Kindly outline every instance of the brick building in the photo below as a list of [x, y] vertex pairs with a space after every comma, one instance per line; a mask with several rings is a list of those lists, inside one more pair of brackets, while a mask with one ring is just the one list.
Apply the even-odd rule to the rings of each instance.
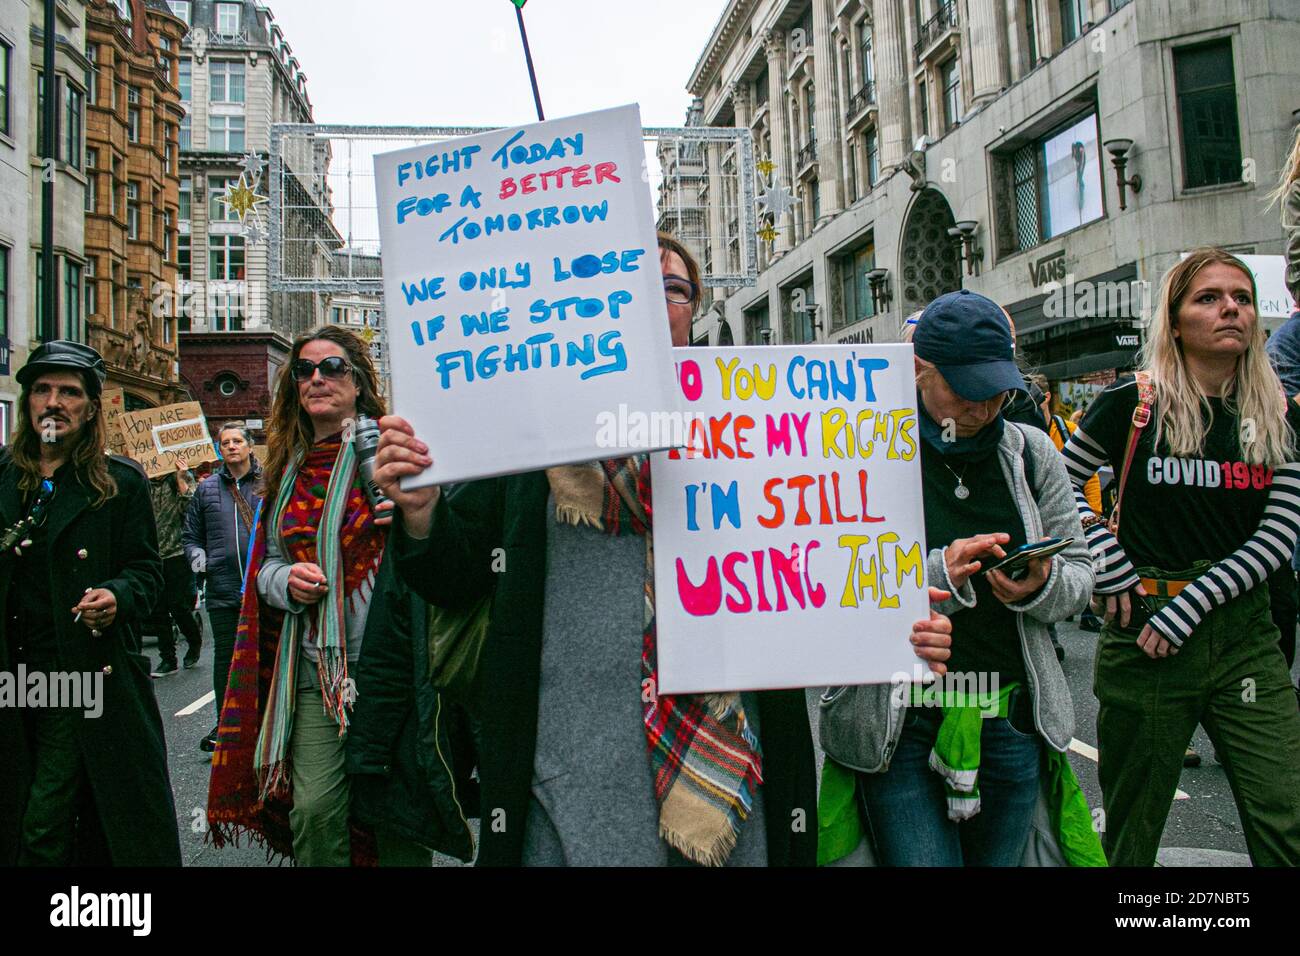
[[289, 342], [271, 330], [260, 329], [248, 331], [230, 331], [219, 336], [190, 332], [180, 332], [180, 344], [185, 356], [180, 378], [195, 400], [200, 402], [212, 430], [229, 420], [263, 420], [263, 427], [250, 426], [257, 443], [265, 443], [265, 424], [269, 419], [275, 385], [280, 369], [288, 362]]
[[[249, 235], [233, 209], [220, 200], [230, 186], [251, 173], [243, 158], [264, 164], [269, 156], [271, 124], [278, 122], [313, 122], [306, 76], [269, 8], [253, 0], [168, 0], [173, 13], [187, 25], [179, 64], [181, 97], [186, 113], [180, 132], [181, 189], [179, 250], [180, 286], [190, 306], [181, 319], [181, 372], [212, 421], [225, 416], [223, 409], [237, 405], [249, 409], [234, 418], [269, 416], [269, 395], [293, 337], [326, 321], [325, 294], [271, 292], [267, 240]], [[291, 263], [295, 275], [329, 275], [332, 252], [343, 244], [330, 221], [331, 200], [324, 172], [301, 179], [288, 175], [283, 183], [294, 218], [288, 223], [293, 235], [304, 237], [292, 252], [308, 261]], [[252, 180], [257, 193], [267, 196], [269, 170], [261, 169]], [[262, 343], [262, 360], [248, 365], [251, 343]], [[328, 169], [327, 154], [306, 166]], [[267, 223], [265, 205], [258, 214], [264, 232]]]
[[177, 84], [180, 43], [188, 27], [160, 0], [88, 0], [86, 53], [91, 62], [86, 123], [85, 286], [88, 342], [104, 356], [109, 369], [109, 386], [125, 390], [128, 409], [169, 404], [186, 398], [178, 376], [176, 295], [179, 183], [178, 131], [184, 115]]

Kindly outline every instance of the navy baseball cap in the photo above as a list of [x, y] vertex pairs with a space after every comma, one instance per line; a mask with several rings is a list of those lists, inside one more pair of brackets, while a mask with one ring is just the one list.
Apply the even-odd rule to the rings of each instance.
[[952, 389], [961, 397], [969, 401], [986, 401], [1001, 392], [1013, 390], [1026, 391], [1025, 382], [1014, 360], [1013, 340], [1009, 320], [1000, 306], [991, 299], [965, 289], [942, 295], [930, 302], [921, 315], [913, 336], [914, 352], [920, 358], [934, 364]]

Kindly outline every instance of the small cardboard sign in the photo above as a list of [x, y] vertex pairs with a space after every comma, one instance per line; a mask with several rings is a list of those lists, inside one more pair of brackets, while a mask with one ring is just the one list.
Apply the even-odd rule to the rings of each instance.
[[117, 431], [124, 445], [124, 453], [139, 463], [151, 479], [175, 472], [177, 458], [183, 455], [191, 467], [203, 462], [215, 462], [219, 460], [199, 402], [186, 402], [134, 412], [124, 412], [117, 417]]
[[128, 454], [125, 440], [119, 429], [119, 419], [125, 412], [125, 399], [123, 389], [104, 389], [101, 395], [101, 403], [104, 415], [108, 442], [110, 450], [117, 455], [124, 456]]

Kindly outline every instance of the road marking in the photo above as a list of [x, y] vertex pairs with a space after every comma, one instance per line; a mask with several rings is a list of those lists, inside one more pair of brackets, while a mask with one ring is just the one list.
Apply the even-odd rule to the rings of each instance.
[[196, 712], [215, 700], [215, 691], [209, 691], [208, 693], [176, 713], [175, 716], [180, 717], [187, 716]]
[[[1069, 745], [1069, 749], [1094, 762], [1098, 762], [1098, 749], [1077, 739], [1072, 739]], [[1190, 799], [1190, 795], [1180, 789], [1176, 789], [1174, 800], [1185, 800]]]

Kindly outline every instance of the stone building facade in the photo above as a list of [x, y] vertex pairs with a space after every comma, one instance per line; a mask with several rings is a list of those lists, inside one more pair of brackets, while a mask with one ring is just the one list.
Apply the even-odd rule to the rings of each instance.
[[160, 0], [87, 0], [87, 52], [92, 65], [87, 99], [85, 241], [85, 307], [88, 342], [104, 356], [109, 369], [109, 387], [123, 388], [128, 409], [163, 405], [187, 399], [179, 380], [176, 298], [179, 183], [179, 126], [184, 115], [177, 83], [181, 40], [188, 27]]
[[[264, 377], [277, 369], [293, 338], [325, 321], [327, 304], [324, 294], [269, 292], [266, 204], [259, 207], [262, 236], [247, 236], [235, 212], [218, 198], [244, 175], [260, 195], [269, 195], [267, 163], [272, 122], [309, 123], [313, 118], [306, 77], [269, 8], [253, 0], [168, 0], [170, 8], [190, 28], [182, 44], [179, 85], [186, 114], [181, 126], [181, 164], [179, 238], [180, 287], [189, 307], [180, 322], [182, 375], [187, 382], [210, 382], [226, 372], [241, 392], [269, 393], [274, 381]], [[329, 275], [333, 251], [343, 245], [330, 221], [331, 203], [326, 175], [328, 155], [306, 164], [320, 174], [286, 177], [295, 234], [308, 237], [289, 253], [308, 261], [291, 263], [295, 276]], [[263, 343], [264, 354], [250, 378], [244, 365], [250, 341]], [[229, 368], [218, 368], [224, 342], [229, 341]], [[251, 153], [258, 175], [241, 163]], [[229, 399], [250, 405], [252, 396], [239, 394]], [[206, 404], [208, 391], [194, 393]]]
[[[0, 360], [0, 441], [8, 441], [20, 389], [12, 375], [26, 362], [29, 351], [42, 341], [60, 337], [85, 340], [82, 284], [84, 263], [83, 210], [85, 187], [85, 102], [88, 61], [85, 56], [85, 5], [83, 0], [58, 0], [55, 7], [55, 75], [52, 86], [56, 100], [55, 156], [48, 168], [42, 159], [43, 51], [45, 32], [44, 4], [36, 0], [5, 0], [0, 6], [0, 214]], [[42, 187], [47, 178], [53, 179], [55, 204], [54, 217], [55, 297], [47, 304], [41, 291]]]
[[[759, 158], [774, 164], [771, 180], [790, 189], [797, 203], [760, 247], [758, 286], [716, 291], [693, 331], [697, 343], [895, 342], [903, 318], [940, 293], [967, 286], [1005, 304], [1016, 320], [1022, 353], [1065, 388], [1093, 388], [1132, 363], [1155, 286], [1184, 251], [1208, 243], [1256, 255], [1281, 253], [1282, 234], [1276, 210], [1264, 208], [1293, 136], [1300, 83], [1300, 6], [1251, 0], [1139, 2], [1122, 0], [730, 0], [687, 82], [697, 100], [686, 121], [751, 129]], [[710, 146], [703, 174], [710, 215], [700, 258], [714, 262], [733, 253], [729, 223], [720, 212], [731, 158]]]

